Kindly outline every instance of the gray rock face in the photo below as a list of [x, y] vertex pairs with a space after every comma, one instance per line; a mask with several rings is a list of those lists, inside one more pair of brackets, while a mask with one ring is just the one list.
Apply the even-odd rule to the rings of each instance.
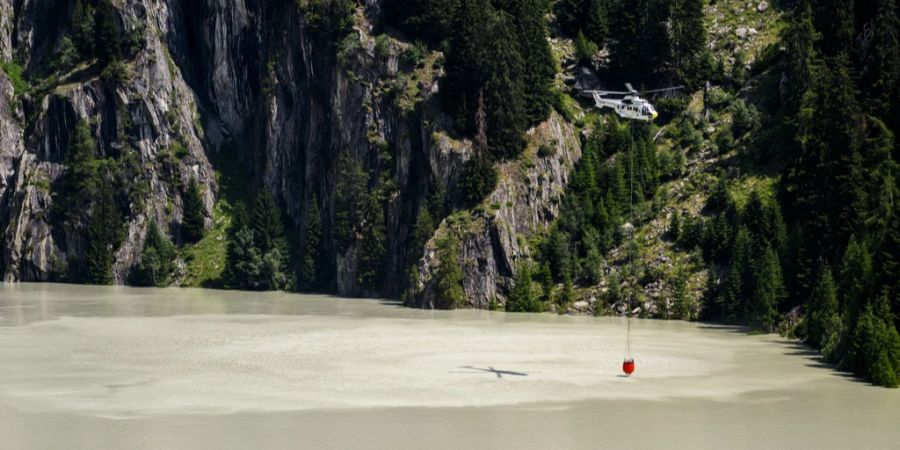
[[[550, 119], [529, 132], [531, 144], [522, 159], [503, 163], [499, 169], [500, 182], [485, 204], [469, 217], [458, 220], [453, 217], [443, 222], [437, 234], [454, 233], [460, 241], [461, 253], [459, 261], [439, 261], [434, 239], [426, 245], [425, 254], [418, 266], [418, 284], [414, 290], [415, 296], [406, 302], [412, 306], [428, 308], [442, 307], [437, 299], [436, 270], [442, 264], [461, 264], [464, 273], [463, 286], [467, 307], [487, 308], [492, 301], [503, 304], [519, 261], [530, 256], [526, 237], [548, 226], [559, 214], [559, 204], [572, 169], [581, 156], [581, 145], [574, 128], [554, 112]], [[536, 150], [541, 146], [547, 146], [554, 150], [550, 156], [539, 157]]]
[[[79, 120], [89, 120], [102, 153], [121, 150], [119, 137], [128, 133], [133, 151], [144, 171], [141, 181], [148, 193], [127, 218], [124, 243], [115, 250], [114, 279], [124, 284], [140, 258], [147, 225], [153, 219], [177, 242], [182, 213], [181, 186], [193, 179], [200, 184], [209, 217], [219, 191], [211, 159], [226, 148], [234, 149], [255, 184], [246, 189], [267, 189], [285, 209], [301, 238], [306, 232], [306, 216], [311, 201], [319, 201], [324, 230], [330, 230], [334, 216], [338, 161], [342, 154], [359, 162], [369, 176], [370, 189], [383, 173], [391, 174], [392, 188], [386, 205], [385, 286], [364, 288], [357, 282], [361, 241], [342, 253], [326, 235], [323, 246], [336, 277], [330, 283], [341, 295], [399, 296], [415, 259], [408, 249], [414, 218], [435, 188], [452, 194], [472, 147], [469, 141], [455, 138], [437, 98], [441, 68], [434, 64], [435, 53], [421, 66], [411, 67], [399, 57], [410, 44], [392, 39], [382, 47], [371, 34], [372, 20], [380, 14], [380, 0], [367, 0], [356, 11], [353, 30], [347, 38], [336, 38], [316, 30], [298, 2], [281, 0], [115, 0], [119, 25], [130, 35], [141, 34], [145, 43], [127, 65], [128, 78], [119, 84], [87, 69], [66, 74], [43, 96], [16, 96], [8, 79], [0, 74], [0, 224], [2, 267], [6, 280], [61, 280], [69, 261], [86, 247], [76, 233], [52, 221], [53, 190], [65, 172], [69, 138]], [[500, 167], [503, 179], [483, 210], [472, 215], [481, 226], [462, 238], [466, 292], [471, 306], [484, 307], [492, 298], [501, 298], [518, 260], [529, 252], [521, 237], [547, 224], [558, 212], [558, 202], [573, 164], [580, 156], [579, 141], [572, 127], [556, 116], [532, 130], [531, 165], [512, 161]], [[74, 1], [24, 0], [14, 9], [12, 0], [0, 0], [0, 57], [13, 58], [32, 72], [46, 66], [59, 45]], [[422, 282], [411, 305], [429, 307], [434, 246], [431, 242], [417, 266]], [[160, 163], [177, 141], [188, 151], [170, 170]], [[554, 156], [539, 158], [533, 155], [540, 144], [555, 148]]]
[[[125, 240], [115, 252], [113, 275], [116, 283], [126, 283], [131, 269], [139, 260], [148, 218], [163, 224], [173, 224], [175, 234], [181, 219], [180, 185], [194, 179], [202, 186], [207, 210], [211, 211], [217, 189], [213, 170], [207, 158], [202, 129], [196, 128], [193, 120], [198, 111], [193, 94], [184, 81], [177, 66], [169, 64], [167, 49], [157, 37], [162, 31], [159, 26], [168, 22], [166, 7], [155, 2], [133, 0], [121, 4], [117, 11], [126, 33], [142, 33], [146, 44], [126, 66], [127, 77], [124, 81], [114, 82], [89, 69], [65, 74], [40, 97], [16, 95], [5, 75], [0, 82], [0, 177], [0, 208], [3, 231], [2, 257], [6, 280], [40, 281], [57, 280], [65, 276], [69, 257], [82, 253], [84, 245], [73, 231], [52, 223], [50, 211], [53, 203], [52, 189], [64, 172], [69, 139], [77, 123], [84, 119], [92, 123], [92, 131], [104, 155], [112, 151], [133, 152], [143, 170], [141, 182], [147, 190], [142, 209], [133, 204], [132, 215], [127, 218]], [[52, 33], [34, 33], [34, 29], [49, 26], [38, 13], [57, 3], [25, 0], [14, 24], [4, 21], [0, 26], [4, 33], [14, 29], [19, 33], [18, 45], [13, 51], [30, 71], [42, 64], [52, 46]], [[178, 140], [188, 152], [177, 164], [174, 176], [164, 177], [158, 161]], [[131, 147], [123, 150], [119, 137], [127, 133]], [[23, 104], [33, 111], [27, 119], [21, 111]], [[0, 53], [9, 38], [5, 33], [0, 39]], [[9, 10], [0, 3], [0, 13]]]

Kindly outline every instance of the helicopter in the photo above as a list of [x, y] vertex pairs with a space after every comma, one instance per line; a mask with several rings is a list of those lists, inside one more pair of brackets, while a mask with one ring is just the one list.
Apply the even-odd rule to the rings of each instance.
[[[598, 109], [609, 108], [614, 110], [620, 117], [628, 119], [649, 122], [654, 120], [658, 117], [658, 113], [650, 102], [639, 96], [642, 95], [663, 92], [669, 93], [676, 90], [683, 89], [683, 86], [673, 87], [639, 92], [634, 89], [630, 83], [625, 83], [628, 92], [589, 90], [582, 91], [582, 95], [588, 96], [592, 96]], [[611, 98], [608, 96], [623, 96], [621, 99], [617, 98]]]

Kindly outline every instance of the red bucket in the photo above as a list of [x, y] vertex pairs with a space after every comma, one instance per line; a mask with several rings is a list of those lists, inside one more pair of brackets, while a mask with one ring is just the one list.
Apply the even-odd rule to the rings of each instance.
[[622, 368], [624, 373], [629, 376], [635, 371], [635, 363], [633, 359], [626, 359], [623, 363], [623, 364]]

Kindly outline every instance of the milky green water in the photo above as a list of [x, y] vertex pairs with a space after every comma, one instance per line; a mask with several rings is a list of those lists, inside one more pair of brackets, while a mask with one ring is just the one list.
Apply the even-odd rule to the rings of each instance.
[[437, 312], [406, 309], [388, 302], [276, 293], [243, 293], [202, 290], [142, 289], [20, 284], [0, 286], [0, 448], [162, 449], [167, 448], [451, 449], [744, 448], [900, 448], [900, 391], [874, 387], [848, 378], [823, 365], [806, 348], [774, 336], [751, 336], [728, 328], [677, 322], [635, 321], [632, 347], [638, 370], [630, 379], [620, 375], [626, 323], [620, 319], [507, 314], [476, 311]]

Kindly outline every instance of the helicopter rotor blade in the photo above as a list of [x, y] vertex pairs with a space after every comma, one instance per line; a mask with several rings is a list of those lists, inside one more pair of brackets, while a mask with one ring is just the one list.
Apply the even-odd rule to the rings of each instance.
[[626, 95], [630, 94], [630, 92], [608, 91], [581, 91], [582, 95], [589, 96], [596, 94], [601, 96], [608, 95]]
[[685, 88], [685, 86], [675, 86], [677, 87], [672, 87], [668, 88], [651, 90], [643, 91], [640, 92], [640, 94], [648, 94], [660, 92], [664, 92], [675, 91], [680, 90]]
[[633, 93], [636, 92], [636, 91], [630, 83], [625, 83], [626, 88], [628, 89], [629, 93]]

